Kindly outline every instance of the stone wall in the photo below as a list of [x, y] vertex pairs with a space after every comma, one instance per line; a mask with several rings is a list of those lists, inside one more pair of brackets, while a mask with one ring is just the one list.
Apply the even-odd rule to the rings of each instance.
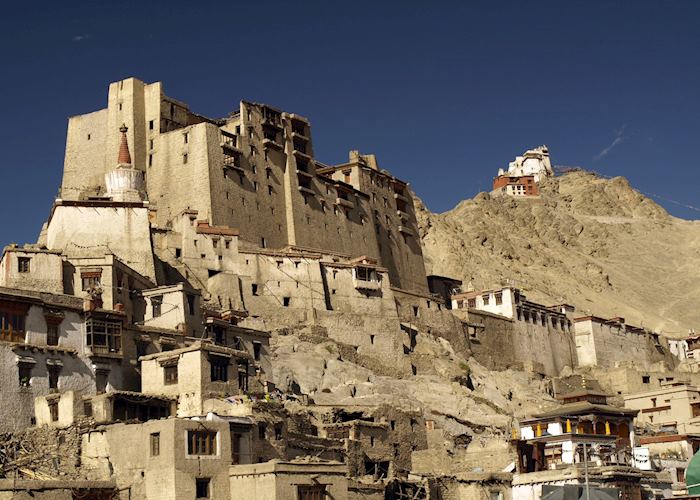
[[468, 310], [468, 319], [472, 350], [477, 360], [491, 369], [501, 370], [507, 368], [522, 369], [550, 376], [557, 376], [567, 366], [573, 369], [577, 364], [576, 350], [573, 337], [569, 329], [553, 328], [549, 321], [545, 326], [520, 320], [515, 320], [477, 310]]
[[48, 223], [47, 236], [47, 246], [53, 250], [60, 250], [68, 257], [93, 257], [113, 254], [143, 276], [155, 281], [155, 267], [152, 250], [148, 208], [140, 204], [132, 206], [105, 202], [85, 203], [64, 202], [56, 205]]
[[628, 328], [625, 324], [603, 322], [603, 321], [587, 320], [576, 320], [574, 324], [576, 345], [580, 366], [596, 366], [610, 368], [625, 364], [641, 368], [648, 368], [657, 363], [664, 363], [669, 369], [677, 365], [677, 360], [671, 353], [667, 341], [656, 334], [637, 328]]
[[[0, 262], [0, 286], [15, 288], [27, 289], [59, 294], [64, 293], [62, 269], [62, 257], [60, 252], [53, 252], [44, 250], [7, 247]], [[19, 272], [19, 258], [28, 259], [29, 269]]]

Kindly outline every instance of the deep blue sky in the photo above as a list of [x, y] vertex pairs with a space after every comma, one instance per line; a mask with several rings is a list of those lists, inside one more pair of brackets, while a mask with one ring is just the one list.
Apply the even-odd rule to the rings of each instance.
[[[608, 175], [624, 175], [640, 190], [699, 207], [698, 153], [700, 122], [700, 1], [409, 2], [334, 1], [102, 2], [86, 2], [6, 2], [0, 15], [0, 90], [2, 97], [0, 185], [0, 243], [34, 241], [60, 183], [68, 116], [105, 108], [108, 83], [129, 76], [164, 82], [167, 94], [188, 103], [195, 112], [215, 117], [226, 115], [242, 98], [267, 103], [311, 118], [317, 158], [328, 163], [344, 161], [350, 148], [377, 153], [381, 166], [410, 182], [432, 211], [442, 211], [488, 187], [498, 168], [529, 147], [548, 143], [555, 165], [580, 165]], [[698, 212], [665, 201], [664, 206], [677, 216], [698, 219]]]

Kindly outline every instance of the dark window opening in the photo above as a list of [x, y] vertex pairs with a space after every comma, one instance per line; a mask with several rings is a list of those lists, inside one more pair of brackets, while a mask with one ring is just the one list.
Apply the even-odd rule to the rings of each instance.
[[210, 479], [206, 478], [197, 478], [196, 481], [196, 499], [205, 498], [210, 498]]
[[47, 369], [48, 373], [49, 383], [49, 389], [58, 389], [59, 376], [61, 367], [57, 365], [49, 365]]
[[298, 485], [297, 488], [297, 496], [299, 500], [324, 500], [327, 498], [326, 489], [326, 485]]
[[228, 382], [228, 373], [229, 359], [216, 356], [212, 356], [210, 359], [211, 375], [211, 381], [214, 382], [218, 381], [221, 382]]
[[51, 422], [57, 422], [59, 419], [59, 415], [58, 400], [52, 400], [48, 402], [50, 417]]
[[244, 392], [248, 391], [248, 362], [243, 362], [238, 365], [238, 385], [240, 390]]
[[18, 257], [18, 272], [23, 273], [29, 273], [30, 271], [30, 263], [31, 259], [27, 257]]
[[261, 355], [262, 345], [260, 342], [255, 342], [254, 340], [253, 344], [254, 358], [257, 362], [261, 359]]
[[58, 345], [59, 337], [59, 329], [58, 325], [52, 324], [48, 324], [47, 327], [47, 338], [46, 343], [50, 346], [54, 346]]
[[152, 317], [155, 318], [160, 317], [162, 312], [162, 307], [163, 297], [162, 295], [159, 295], [151, 297], [152, 313]]
[[31, 377], [31, 371], [34, 364], [28, 363], [21, 363], [18, 365], [19, 383], [19, 387], [30, 387]]
[[365, 460], [364, 466], [366, 475], [372, 475], [376, 479], [383, 479], [388, 477], [390, 462], [388, 461], [377, 461]]
[[189, 315], [194, 315], [195, 313], [195, 301], [196, 299], [194, 294], [187, 294], [187, 298], [188, 312]]
[[290, 297], [283, 297], [283, 306], [285, 307], [289, 307], [291, 299]]

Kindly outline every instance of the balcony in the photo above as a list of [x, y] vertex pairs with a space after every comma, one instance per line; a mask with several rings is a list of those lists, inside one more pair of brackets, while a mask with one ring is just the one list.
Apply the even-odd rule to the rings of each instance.
[[276, 128], [276, 129], [281, 130], [282, 128], [280, 121], [281, 121], [279, 117], [275, 116], [276, 117], [268, 116], [263, 116], [261, 123], [264, 126]]
[[303, 132], [294, 130], [291, 135], [292, 135], [293, 140], [298, 140], [303, 142], [307, 142], [310, 140], [309, 139]]
[[400, 225], [399, 227], [398, 225], [398, 230], [402, 233], [408, 235], [414, 235], [414, 233], [411, 229], [404, 225]]
[[351, 201], [347, 199], [339, 197], [337, 197], [334, 204], [345, 207], [350, 209], [354, 207], [354, 203]]
[[409, 201], [407, 197], [400, 193], [396, 192], [393, 195], [395, 199], [400, 200], [407, 203]]
[[123, 356], [121, 348], [112, 347], [95, 345], [90, 346], [86, 346], [85, 355], [90, 358], [96, 357], [97, 358], [106, 358], [121, 359]]
[[235, 170], [243, 174], [244, 170], [239, 163], [239, 160], [237, 156], [230, 156], [225, 154], [224, 156], [223, 169], [230, 169]]
[[381, 283], [376, 280], [368, 280], [353, 278], [353, 284], [356, 289], [363, 290], [370, 290], [375, 291], [381, 289]]
[[221, 133], [221, 139], [220, 143], [221, 147], [225, 149], [225, 150], [229, 150], [235, 153], [242, 154], [242, 150], [238, 146], [238, 137], [235, 135], [227, 133], [223, 131]]
[[302, 176], [307, 178], [311, 178], [315, 177], [310, 173], [305, 170], [303, 170], [298, 168], [296, 169], [296, 173], [298, 176]]
[[297, 157], [304, 159], [308, 161], [311, 161], [312, 159], [310, 155], [304, 152], [294, 149], [293, 152], [296, 158]]
[[311, 188], [303, 186], [304, 185], [299, 185], [298, 188], [299, 191], [306, 194], [315, 195], [315, 193]]
[[264, 138], [263, 141], [263, 147], [268, 148], [276, 149], [277, 150], [281, 150], [283, 149], [283, 145], [278, 143], [275, 139], [268, 138]]

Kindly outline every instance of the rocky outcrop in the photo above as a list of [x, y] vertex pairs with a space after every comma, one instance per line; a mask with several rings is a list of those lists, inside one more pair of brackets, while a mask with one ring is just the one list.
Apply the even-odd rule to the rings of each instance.
[[543, 180], [539, 198], [490, 197], [486, 192], [464, 201], [448, 212], [433, 215], [420, 201], [416, 210], [429, 273], [456, 277], [471, 283], [478, 289], [509, 283], [521, 288], [533, 300], [551, 304], [566, 302], [575, 305], [581, 315], [624, 316], [628, 323], [661, 329], [672, 335], [681, 335], [700, 324], [700, 312], [694, 300], [700, 290], [700, 221], [688, 221], [672, 217], [662, 207], [632, 188], [625, 178], [603, 179], [582, 170]]

